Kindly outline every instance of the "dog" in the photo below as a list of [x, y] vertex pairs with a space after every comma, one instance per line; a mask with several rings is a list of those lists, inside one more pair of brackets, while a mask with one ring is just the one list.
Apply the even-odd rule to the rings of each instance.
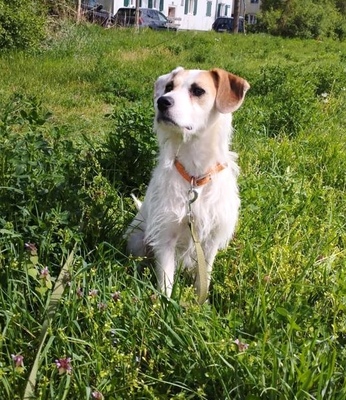
[[[239, 168], [237, 164], [237, 155], [229, 150], [232, 133], [232, 113], [240, 107], [250, 86], [246, 80], [221, 69], [201, 70], [189, 70], [179, 67], [169, 73], [158, 78], [154, 90], [154, 106], [155, 110], [154, 129], [157, 135], [159, 150], [157, 165], [153, 172], [143, 203], [137, 202], [139, 211], [127, 230], [127, 249], [132, 256], [143, 257], [152, 254], [155, 259], [158, 288], [170, 298], [172, 291], [175, 272], [180, 264], [195, 273], [198, 267], [197, 262], [198, 257], [195, 234], [203, 251], [206, 267], [206, 290], [209, 286], [214, 260], [218, 250], [226, 247], [233, 236], [237, 221], [240, 204], [237, 183]], [[198, 281], [195, 285], [197, 292], [202, 290]], [[189, 228], [192, 219], [194, 232]]]

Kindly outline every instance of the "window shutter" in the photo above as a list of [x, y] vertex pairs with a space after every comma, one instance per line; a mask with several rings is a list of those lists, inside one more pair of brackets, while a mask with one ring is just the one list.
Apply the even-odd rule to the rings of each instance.
[[124, 6], [127, 7], [129, 6], [129, 0], [124, 0]]
[[160, 0], [159, 9], [161, 11], [163, 11], [164, 7], [164, 0]]
[[196, 15], [197, 14], [198, 0], [194, 0], [194, 6], [193, 15]]
[[222, 4], [218, 4], [218, 8], [217, 15], [219, 18], [221, 15]]
[[184, 14], [188, 14], [189, 4], [189, 0], [185, 0], [185, 5]]

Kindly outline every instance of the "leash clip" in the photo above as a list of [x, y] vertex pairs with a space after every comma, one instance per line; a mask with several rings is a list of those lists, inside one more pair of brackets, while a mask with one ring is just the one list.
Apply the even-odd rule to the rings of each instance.
[[191, 187], [188, 192], [188, 203], [191, 207], [191, 203], [192, 204], [197, 200], [198, 196], [198, 191], [193, 187]]
[[188, 191], [188, 210], [187, 214], [189, 221], [190, 225], [193, 221], [193, 218], [191, 206], [197, 199], [198, 197], [198, 192], [193, 185], [193, 183], [191, 180], [191, 187]]

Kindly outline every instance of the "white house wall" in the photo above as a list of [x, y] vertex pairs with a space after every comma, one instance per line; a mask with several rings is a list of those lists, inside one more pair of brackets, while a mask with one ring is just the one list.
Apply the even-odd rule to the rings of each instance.
[[[179, 26], [179, 29], [190, 30], [210, 30], [212, 25], [215, 20], [216, 16], [216, 1], [200, 0], [169, 0], [164, 3], [163, 13], [168, 16], [171, 9], [175, 7], [175, 14], [176, 22]], [[227, 1], [232, 2], [232, 0]], [[197, 4], [194, 2], [197, 1]]]
[[[157, 9], [167, 16], [175, 18], [175, 23], [178, 25], [179, 29], [188, 30], [210, 30], [217, 16], [231, 16], [233, 9], [233, 0], [142, 0], [141, 1], [140, 7], [149, 7], [149, 1], [153, 8]], [[98, 0], [97, 3], [102, 4], [104, 8], [114, 14], [115, 14], [120, 7], [124, 7], [127, 4], [133, 7], [135, 6], [135, 0]]]
[[245, 2], [241, 3], [241, 9], [243, 13], [245, 7], [245, 13], [256, 14], [258, 14], [260, 10], [261, 2], [261, 0], [245, 0]]

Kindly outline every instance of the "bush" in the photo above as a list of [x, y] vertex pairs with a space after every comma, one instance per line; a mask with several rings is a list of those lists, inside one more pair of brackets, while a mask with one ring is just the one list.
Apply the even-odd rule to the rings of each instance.
[[39, 2], [32, 0], [14, 0], [10, 1], [4, 0], [0, 0], [0, 48], [13, 48], [22, 49], [31, 48], [37, 46], [45, 36], [45, 26], [44, 9]]
[[106, 175], [113, 185], [119, 189], [121, 193], [128, 193], [135, 189], [142, 188], [148, 184], [151, 176], [151, 172], [155, 164], [157, 151], [157, 140], [152, 128], [153, 124], [153, 114], [152, 107], [141, 103], [133, 103], [125, 108], [113, 112], [110, 116], [115, 122], [115, 129], [108, 136], [102, 150], [99, 154], [99, 159]]
[[2, 235], [0, 242], [5, 247], [6, 242], [19, 249], [24, 247], [24, 243], [33, 242], [37, 244], [43, 259], [59, 263], [61, 258], [61, 251], [69, 249], [75, 240], [83, 240], [87, 248], [93, 250], [100, 241], [107, 239], [114, 243], [120, 238], [124, 226], [122, 200], [116, 191], [102, 175], [102, 170], [96, 158], [95, 152], [91, 147], [78, 145], [69, 139], [64, 127], [46, 128], [46, 122], [50, 115], [36, 99], [16, 95], [7, 104], [0, 118], [0, 231]]
[[48, 13], [52, 15], [56, 15], [60, 17], [66, 17], [72, 15], [70, 14], [75, 14], [76, 4], [77, 2], [74, 0], [42, 0], [46, 7], [47, 7]]
[[[317, 86], [320, 82], [313, 82], [300, 74], [293, 71], [291, 67], [274, 66], [262, 68], [261, 72], [251, 82], [251, 97], [246, 101], [253, 103], [239, 113], [238, 123], [245, 126], [249, 129], [255, 130], [255, 133], [261, 132], [270, 137], [286, 136], [291, 138], [296, 136], [304, 129], [318, 118], [318, 110], [319, 102], [316, 94]], [[251, 113], [251, 117], [247, 114]]]
[[258, 30], [266, 32], [275, 35], [280, 35], [286, 37], [294, 37], [319, 39], [329, 37], [342, 39], [345, 34], [343, 26], [344, 22], [344, 18], [336, 8], [334, 4], [325, 1], [317, 2], [313, 2], [310, 0], [293, 0], [293, 1], [282, 3], [273, 7], [262, 6], [262, 12], [258, 19]]

